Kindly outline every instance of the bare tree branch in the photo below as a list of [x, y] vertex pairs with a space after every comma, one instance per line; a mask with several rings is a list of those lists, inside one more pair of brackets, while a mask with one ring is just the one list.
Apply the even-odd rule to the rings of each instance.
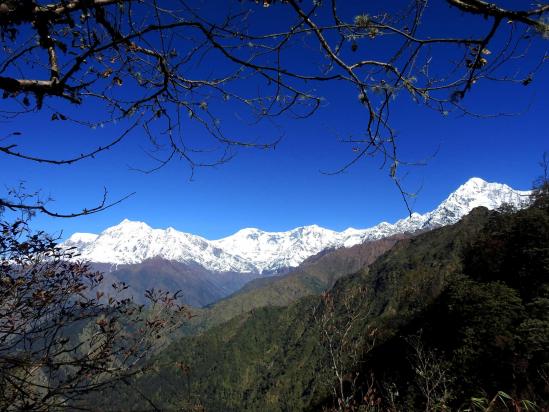
[[[255, 20], [256, 1], [240, 3], [237, 12], [210, 16], [188, 0], [179, 0], [172, 5], [152, 0], [65, 0], [44, 4], [34, 0], [16, 1], [0, 0], [0, 41], [7, 52], [0, 64], [0, 87], [9, 105], [0, 115], [9, 120], [37, 111], [51, 111], [53, 120], [60, 117], [86, 127], [97, 127], [107, 124], [128, 128], [134, 124], [143, 128], [155, 166], [133, 167], [150, 172], [180, 158], [192, 168], [226, 163], [238, 147], [267, 149], [276, 147], [279, 137], [228, 136], [224, 124], [228, 108], [245, 122], [251, 124], [284, 116], [303, 118], [311, 116], [323, 106], [323, 84], [336, 82], [352, 86], [357, 95], [340, 97], [344, 104], [358, 104], [364, 109], [362, 138], [345, 139], [353, 146], [349, 161], [332, 171], [337, 174], [368, 158], [379, 158], [405, 200], [410, 194], [403, 188], [402, 168], [409, 163], [402, 160], [398, 147], [398, 136], [391, 118], [393, 105], [409, 100], [446, 116], [452, 113], [480, 117], [493, 115], [474, 112], [467, 107], [465, 96], [473, 89], [486, 82], [508, 83], [529, 86], [547, 59], [547, 52], [535, 57], [533, 67], [517, 67], [547, 35], [549, 8], [546, 4], [510, 9], [482, 0], [446, 0], [463, 22], [450, 37], [442, 27], [429, 25], [428, 0], [404, 0], [391, 11], [369, 11], [373, 6], [355, 5], [341, 14], [337, 0], [307, 3], [292, 0], [264, 1], [263, 6], [280, 7], [283, 18], [268, 32]], [[17, 150], [11, 143], [0, 148], [0, 153], [49, 164], [71, 164], [95, 156], [123, 140], [114, 137], [110, 143], [86, 154], [68, 159], [51, 159]], [[102, 108], [91, 117], [73, 108], [90, 104]], [[470, 28], [480, 21], [478, 16], [484, 17], [486, 29], [482, 35]], [[299, 46], [308, 64], [297, 64], [293, 50]], [[201, 127], [206, 136], [194, 139], [192, 122]], [[383, 53], [376, 53], [369, 42], [374, 42]]]

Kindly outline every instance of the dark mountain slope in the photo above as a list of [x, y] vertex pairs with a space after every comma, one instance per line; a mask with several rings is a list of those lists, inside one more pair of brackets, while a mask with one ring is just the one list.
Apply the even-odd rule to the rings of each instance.
[[146, 290], [151, 288], [175, 291], [181, 290], [183, 302], [188, 305], [196, 307], [202, 307], [217, 301], [236, 291], [255, 277], [254, 275], [228, 272], [212, 272], [197, 264], [189, 264], [167, 260], [160, 258], [152, 258], [138, 264], [118, 265], [115, 269], [105, 270], [106, 285], [110, 285], [114, 281], [122, 281], [127, 283], [130, 287], [129, 291], [138, 302], [142, 301]]

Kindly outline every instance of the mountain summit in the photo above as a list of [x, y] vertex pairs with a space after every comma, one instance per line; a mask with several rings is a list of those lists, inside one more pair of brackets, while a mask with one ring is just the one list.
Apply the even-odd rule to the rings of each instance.
[[520, 208], [527, 204], [529, 191], [518, 191], [504, 184], [487, 182], [477, 177], [470, 179], [444, 200], [436, 209], [423, 215], [416, 213], [393, 224], [383, 222], [373, 227], [365, 229], [349, 228], [339, 233], [316, 225], [300, 227], [284, 232], [268, 232], [253, 228], [245, 228], [227, 237], [216, 240], [208, 240], [199, 236], [171, 229], [153, 229], [145, 223], [125, 219], [118, 225], [108, 228], [98, 235], [87, 233], [74, 233], [63, 245], [76, 248], [81, 258], [95, 263], [134, 264], [155, 257], [181, 262], [198, 264], [209, 270], [220, 272], [270, 273], [297, 266], [307, 258], [329, 248], [349, 247], [358, 244], [402, 233], [411, 233], [422, 230], [427, 230], [455, 223], [476, 207], [483, 206], [489, 209], [495, 209], [506, 203]]

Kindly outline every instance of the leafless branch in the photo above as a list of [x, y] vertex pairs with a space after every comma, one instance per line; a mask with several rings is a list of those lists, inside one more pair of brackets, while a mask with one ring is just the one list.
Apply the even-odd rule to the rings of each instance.
[[[135, 167], [149, 172], [177, 159], [185, 160], [191, 168], [221, 164], [231, 159], [235, 148], [274, 148], [279, 137], [258, 138], [227, 135], [224, 122], [228, 108], [250, 124], [282, 116], [309, 117], [322, 107], [324, 84], [331, 82], [350, 84], [356, 91], [356, 96], [341, 96], [345, 105], [359, 104], [364, 111], [361, 139], [353, 139], [350, 160], [332, 172], [339, 173], [368, 158], [379, 158], [408, 205], [409, 193], [403, 187], [401, 167], [406, 166], [398, 150], [398, 136], [391, 119], [393, 105], [405, 98], [445, 116], [453, 113], [483, 117], [469, 109], [465, 103], [470, 90], [486, 82], [502, 82], [529, 86], [547, 59], [545, 52], [532, 67], [517, 67], [533, 50], [532, 45], [547, 36], [549, 6], [542, 4], [515, 9], [508, 9], [484, 0], [446, 0], [464, 21], [457, 34], [447, 35], [442, 28], [431, 29], [428, 19], [428, 0], [405, 0], [394, 11], [369, 11], [370, 6], [360, 5], [342, 15], [337, 0], [307, 3], [290, 0], [264, 0], [261, 5], [281, 8], [283, 17], [274, 30], [268, 32], [255, 20], [256, 1], [240, 3], [238, 11], [224, 15], [208, 16], [186, 0], [179, 0], [172, 5], [150, 0], [64, 0], [45, 5], [33, 0], [19, 2], [2, 0], [0, 4], [0, 26], [2, 47], [8, 52], [0, 63], [0, 88], [10, 105], [0, 115], [9, 120], [37, 111], [52, 111], [52, 120], [65, 119], [87, 127], [109, 124], [127, 128], [142, 127], [157, 163], [152, 167]], [[13, 144], [4, 145], [0, 151], [6, 155], [49, 164], [71, 164], [98, 155], [119, 143], [123, 138], [113, 138], [110, 143], [86, 154], [68, 159], [51, 159], [17, 150]], [[479, 15], [486, 18], [484, 34], [474, 33], [467, 21], [477, 21]], [[102, 110], [90, 116], [73, 108], [87, 104], [100, 105]], [[319, 63], [297, 64], [293, 50], [296, 46], [303, 48], [303, 58]], [[193, 138], [193, 124], [200, 126], [207, 137]], [[373, 41], [384, 53], [378, 53], [369, 45]]]

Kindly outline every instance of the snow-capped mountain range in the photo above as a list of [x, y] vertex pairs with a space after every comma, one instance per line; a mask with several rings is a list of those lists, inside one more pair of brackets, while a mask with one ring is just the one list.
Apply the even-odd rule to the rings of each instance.
[[454, 192], [435, 209], [422, 215], [415, 213], [392, 224], [384, 222], [368, 229], [357, 229], [351, 228], [338, 232], [315, 225], [300, 227], [284, 232], [268, 232], [253, 228], [243, 229], [230, 236], [216, 240], [208, 240], [202, 237], [172, 229], [154, 229], [142, 222], [124, 220], [119, 224], [109, 228], [99, 234], [75, 233], [62, 244], [67, 247], [74, 247], [80, 254], [79, 258], [97, 263], [122, 264], [135, 264], [154, 257], [181, 262], [198, 264], [209, 270], [220, 272], [269, 273], [297, 266], [307, 258], [329, 248], [347, 247], [393, 235], [431, 229], [455, 223], [474, 208], [480, 205], [494, 210], [506, 202], [518, 208], [527, 205], [529, 191], [518, 191], [504, 184], [487, 182], [479, 178], [471, 178]]

